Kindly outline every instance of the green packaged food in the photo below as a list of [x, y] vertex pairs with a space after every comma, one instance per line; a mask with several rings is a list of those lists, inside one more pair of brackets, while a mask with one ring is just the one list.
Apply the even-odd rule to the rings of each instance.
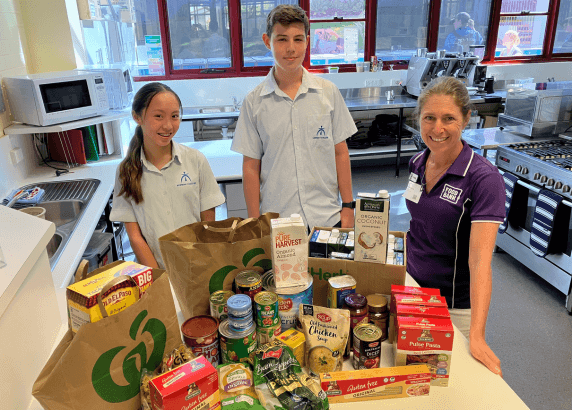
[[218, 366], [219, 389], [221, 401], [222, 410], [264, 410], [264, 407], [261, 405], [254, 388], [253, 376], [252, 371], [249, 365], [245, 363], [229, 363]]
[[291, 349], [275, 340], [260, 347], [255, 351], [254, 360], [254, 385], [261, 404], [268, 410], [326, 410], [330, 408], [327, 397], [317, 381], [307, 376], [302, 370]]

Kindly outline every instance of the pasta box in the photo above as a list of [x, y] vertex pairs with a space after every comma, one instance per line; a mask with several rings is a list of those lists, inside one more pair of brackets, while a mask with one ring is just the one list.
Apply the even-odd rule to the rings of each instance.
[[[308, 270], [313, 278], [313, 300], [315, 305], [323, 306], [327, 306], [328, 285], [328, 280], [332, 277], [344, 275], [351, 275], [356, 281], [356, 293], [360, 293], [366, 295], [377, 293], [389, 296], [391, 293], [391, 285], [404, 285], [406, 273], [406, 258], [403, 265], [398, 265], [364, 262], [360, 262], [351, 260], [331, 259], [308, 257]], [[406, 253], [405, 232], [391, 231], [389, 233], [404, 239], [404, 256]], [[333, 228], [321, 227], [314, 227], [310, 234], [310, 238], [315, 230], [330, 230]], [[349, 233], [353, 229], [339, 228], [340, 232]]]
[[408, 305], [398, 304], [396, 307], [396, 316], [423, 317], [428, 317], [446, 319], [450, 319], [450, 314], [448, 308], [444, 307], [423, 306], [419, 305]]
[[418, 364], [427, 364], [431, 373], [431, 385], [447, 387], [450, 374], [454, 334], [453, 326], [450, 319], [445, 319], [397, 316], [396, 339], [394, 345], [395, 366], [406, 366]]
[[402, 294], [410, 295], [427, 296], [440, 296], [440, 289], [430, 288], [418, 287], [398, 285], [391, 285], [391, 302], [390, 311], [395, 313], [395, 295]]
[[431, 378], [428, 366], [424, 364], [394, 367], [385, 368], [365, 369], [353, 371], [343, 371], [320, 374], [321, 388], [326, 393], [329, 403], [343, 403], [368, 400], [374, 400], [400, 398], [429, 395]]
[[209, 410], [220, 409], [221, 405], [218, 384], [218, 376], [217, 371], [207, 359], [201, 356], [153, 379], [149, 383], [151, 403], [153, 410], [179, 410], [183, 409], [188, 410]]

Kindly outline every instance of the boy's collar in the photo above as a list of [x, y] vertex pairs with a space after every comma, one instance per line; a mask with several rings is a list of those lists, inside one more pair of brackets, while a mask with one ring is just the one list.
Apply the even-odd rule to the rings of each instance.
[[[304, 93], [311, 89], [322, 89], [322, 87], [315, 77], [311, 75], [304, 67], [302, 67], [303, 71], [302, 82], [299, 93]], [[275, 68], [273, 66], [264, 80], [264, 85], [260, 93], [260, 96], [264, 96], [281, 89], [278, 86], [278, 85], [274, 76], [274, 72]]]

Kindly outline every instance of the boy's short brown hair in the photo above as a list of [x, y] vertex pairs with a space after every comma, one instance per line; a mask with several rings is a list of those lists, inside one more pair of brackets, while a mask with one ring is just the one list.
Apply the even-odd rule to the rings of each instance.
[[269, 38], [271, 38], [274, 26], [278, 23], [284, 26], [288, 26], [294, 23], [303, 23], [306, 35], [309, 33], [309, 20], [304, 10], [300, 7], [296, 5], [278, 5], [267, 15], [267, 24], [266, 33]]

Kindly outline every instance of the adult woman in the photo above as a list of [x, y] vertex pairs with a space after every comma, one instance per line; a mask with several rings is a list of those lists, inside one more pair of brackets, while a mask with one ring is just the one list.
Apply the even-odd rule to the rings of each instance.
[[522, 56], [523, 54], [522, 50], [518, 46], [520, 43], [520, 38], [518, 32], [514, 30], [509, 30], [503, 35], [502, 43], [506, 48], [500, 52], [500, 57], [517, 56]]
[[426, 150], [410, 160], [411, 182], [406, 194], [408, 209], [412, 217], [407, 238], [407, 271], [421, 286], [439, 288], [447, 300], [453, 322], [469, 340], [472, 355], [492, 371], [501, 375], [500, 361], [485, 342], [485, 329], [492, 288], [491, 260], [498, 226], [503, 220], [505, 196], [503, 179], [497, 169], [485, 159], [473, 151], [460, 137], [470, 118], [470, 100], [465, 86], [455, 78], [443, 77], [432, 82], [419, 96], [417, 110], [422, 138], [427, 146]]

